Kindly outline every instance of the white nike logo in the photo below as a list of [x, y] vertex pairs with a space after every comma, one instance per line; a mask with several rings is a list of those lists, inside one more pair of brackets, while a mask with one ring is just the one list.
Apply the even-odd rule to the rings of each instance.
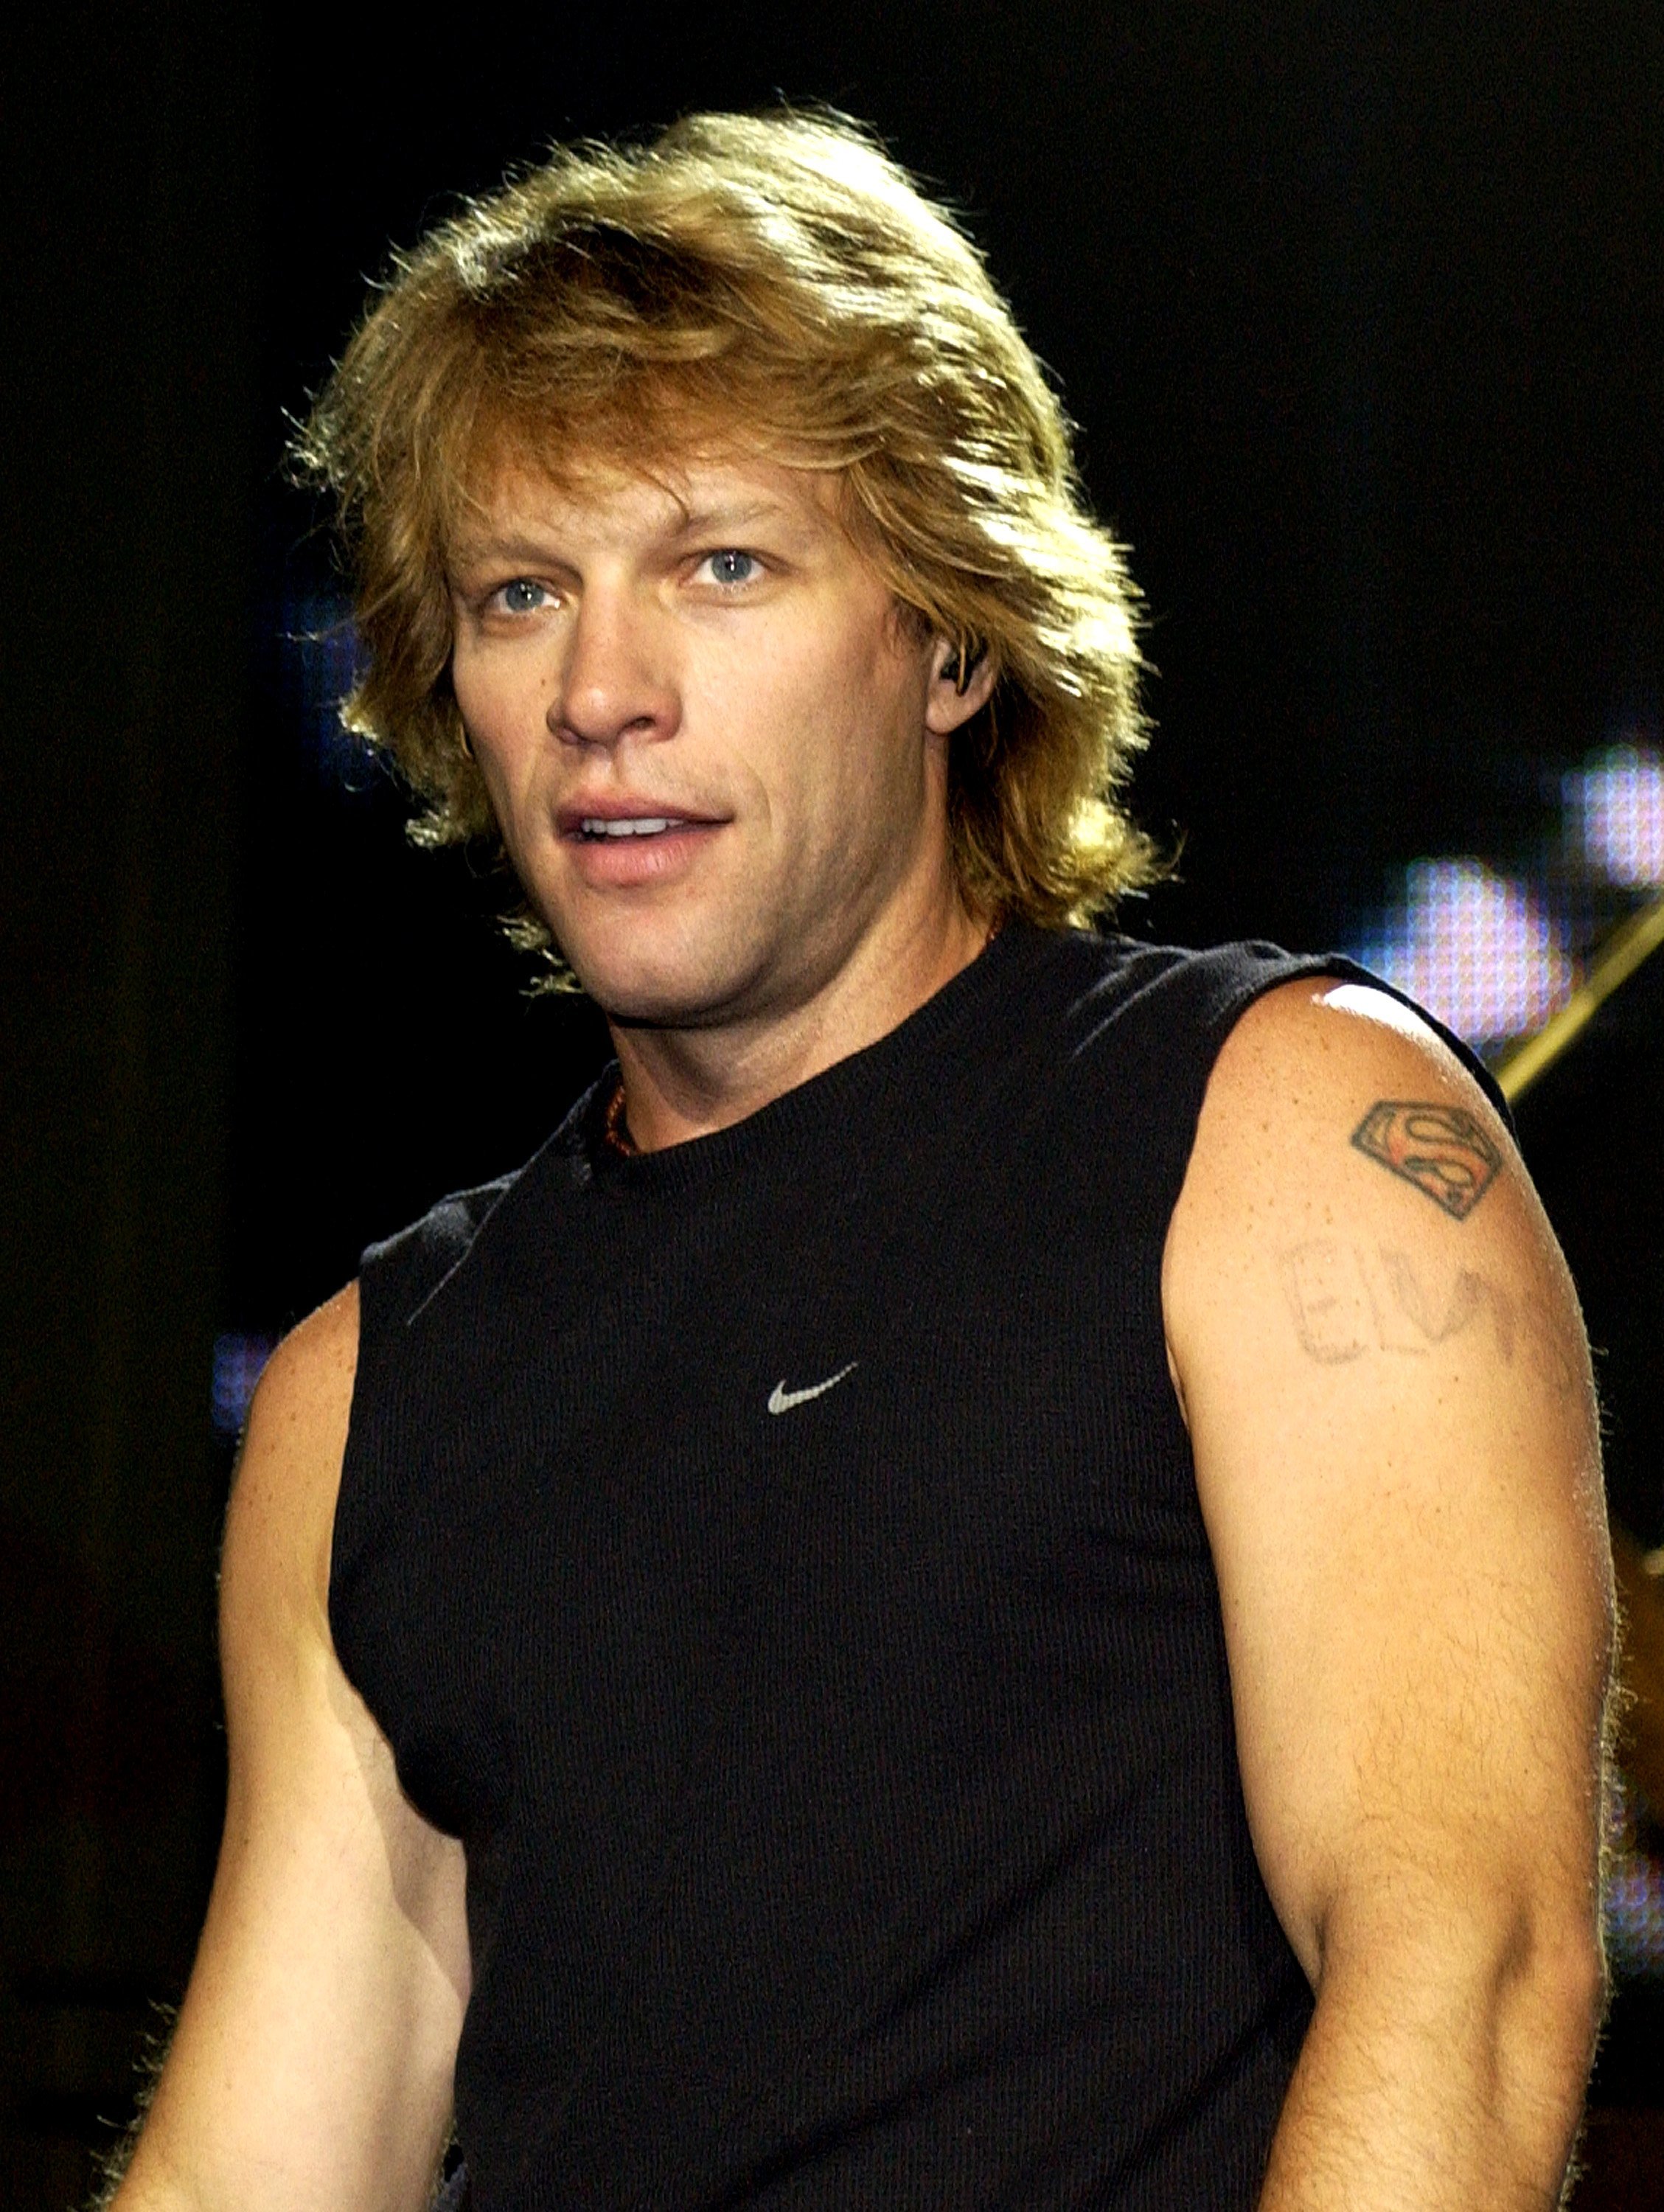
[[825, 1380], [804, 1389], [787, 1391], [783, 1380], [775, 1385], [768, 1401], [768, 1410], [771, 1415], [779, 1415], [831, 1389], [859, 1365], [859, 1360], [852, 1362]]

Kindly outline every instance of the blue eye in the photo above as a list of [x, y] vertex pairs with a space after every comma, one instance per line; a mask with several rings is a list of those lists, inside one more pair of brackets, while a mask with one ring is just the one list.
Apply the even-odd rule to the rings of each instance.
[[760, 567], [754, 556], [738, 549], [725, 549], [707, 556], [707, 562], [714, 580], [722, 585], [742, 585], [753, 580]]
[[516, 579], [501, 587], [500, 596], [505, 610], [514, 614], [535, 612], [540, 607], [547, 595], [544, 586], [530, 579]]

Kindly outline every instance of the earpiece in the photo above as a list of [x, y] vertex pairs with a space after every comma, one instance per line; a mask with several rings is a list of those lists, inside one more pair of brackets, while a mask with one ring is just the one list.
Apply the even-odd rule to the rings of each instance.
[[964, 646], [956, 648], [943, 665], [941, 676], [953, 681], [956, 692], [963, 696], [968, 690], [977, 669], [986, 656], [987, 646], [978, 643], [968, 648]]

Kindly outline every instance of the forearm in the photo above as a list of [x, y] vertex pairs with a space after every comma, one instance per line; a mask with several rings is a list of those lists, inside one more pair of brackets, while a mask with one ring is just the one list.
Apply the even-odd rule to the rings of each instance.
[[1573, 1939], [1558, 1954], [1467, 1966], [1430, 1946], [1420, 1955], [1367, 1960], [1327, 1975], [1272, 2146], [1260, 2212], [1546, 2212], [1560, 2203], [1599, 2013], [1600, 1971], [1592, 1948]]

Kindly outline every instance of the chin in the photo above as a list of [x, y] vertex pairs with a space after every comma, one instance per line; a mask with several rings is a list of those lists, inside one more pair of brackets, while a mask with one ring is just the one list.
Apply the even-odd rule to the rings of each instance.
[[562, 949], [584, 990], [609, 1019], [625, 1024], [669, 1028], [707, 1026], [719, 1021], [731, 1011], [744, 981], [740, 975], [727, 973], [728, 963], [685, 946], [659, 948], [622, 945]]

